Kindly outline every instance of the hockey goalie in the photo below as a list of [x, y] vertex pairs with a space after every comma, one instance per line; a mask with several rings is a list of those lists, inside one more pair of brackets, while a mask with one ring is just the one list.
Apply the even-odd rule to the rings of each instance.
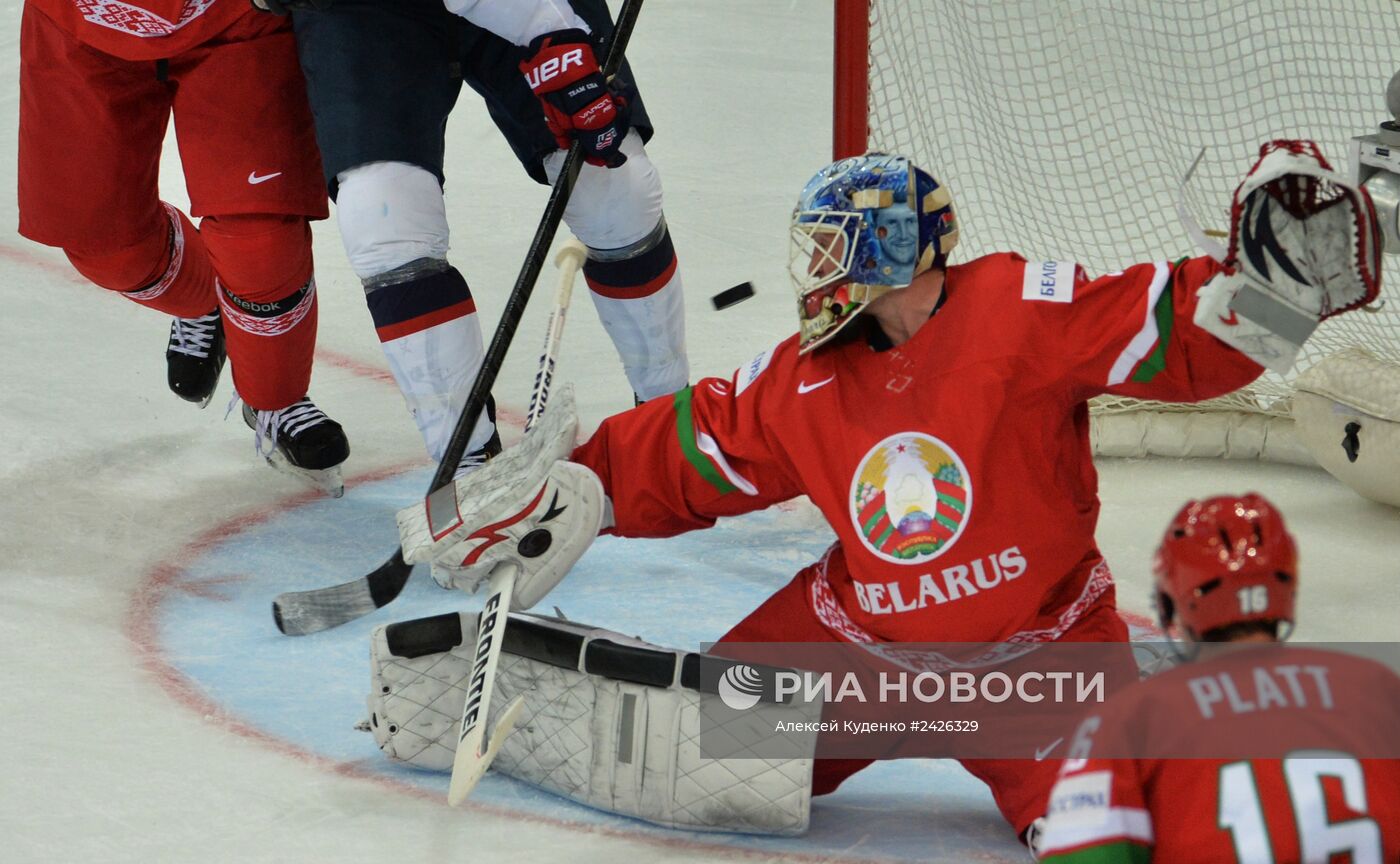
[[[874, 644], [905, 642], [1127, 642], [1128, 632], [1116, 610], [1113, 578], [1093, 539], [1099, 504], [1088, 436], [1088, 400], [1102, 394], [1188, 402], [1219, 396], [1248, 384], [1267, 366], [1284, 368], [1319, 320], [1372, 301], [1379, 287], [1379, 239], [1369, 195], [1335, 174], [1310, 142], [1269, 142], [1234, 196], [1229, 255], [1143, 263], [1095, 279], [1069, 261], [1032, 261], [1007, 253], [949, 265], [959, 231], [949, 188], [903, 157], [873, 153], [827, 165], [803, 189], [792, 220], [791, 268], [797, 291], [800, 331], [725, 378], [707, 378], [675, 395], [614, 416], [576, 448], [571, 402], [557, 402], [523, 444], [455, 485], [455, 500], [408, 508], [398, 515], [406, 560], [430, 563], [441, 586], [471, 590], [502, 565], [520, 568], [513, 608], [529, 609], [563, 577], [599, 531], [626, 537], [668, 537], [806, 494], [838, 537], [830, 549], [725, 634], [721, 641]], [[462, 705], [461, 664], [443, 675], [442, 658], [471, 651], [454, 631], [426, 646], [375, 635], [375, 734], [388, 755], [438, 768], [455, 743], [455, 728], [410, 705]], [[793, 759], [780, 784], [769, 775], [754, 781], [755, 795], [797, 807], [757, 825], [734, 818], [731, 808], [691, 808], [684, 819], [641, 809], [649, 801], [686, 801], [718, 789], [677, 791], [686, 772], [646, 772], [639, 788], [615, 786], [601, 759], [574, 798], [657, 822], [718, 830], [802, 830], [809, 795], [828, 794], [872, 759]], [[586, 734], [589, 753], [616, 756], [623, 728], [610, 706], [590, 724], [567, 725], [558, 707], [581, 694], [592, 704], [617, 704], [616, 679], [590, 674], [577, 649], [595, 636], [575, 637], [563, 675], [501, 676], [502, 701], [530, 679], [539, 682], [524, 723], [536, 743], [553, 734]], [[963, 759], [964, 767], [989, 786], [1002, 813], [1019, 837], [1044, 812], [1058, 760]], [[649, 746], [675, 765], [687, 743], [653, 713]], [[502, 770], [548, 788], [549, 782], [527, 754], [497, 763]], [[661, 704], [683, 691], [677, 676], [645, 695]], [[518, 657], [545, 650], [526, 639]], [[384, 693], [412, 691], [397, 703]]]

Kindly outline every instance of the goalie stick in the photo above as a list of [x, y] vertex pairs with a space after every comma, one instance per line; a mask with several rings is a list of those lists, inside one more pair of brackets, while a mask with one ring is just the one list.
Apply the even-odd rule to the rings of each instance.
[[[396, 550], [395, 554], [375, 571], [350, 582], [322, 588], [280, 594], [273, 600], [273, 615], [277, 628], [285, 635], [306, 635], [335, 627], [370, 613], [394, 600], [404, 587], [412, 567], [403, 560], [401, 550]], [[574, 281], [586, 257], [586, 249], [577, 239], [571, 238], [554, 257], [559, 271], [559, 281], [547, 328], [545, 342], [527, 413], [525, 429], [530, 430], [541, 415], [548, 395]], [[445, 456], [443, 464], [456, 465]], [[435, 477], [432, 492], [439, 488]]]
[[[517, 695], [503, 711], [489, 738], [484, 738], [486, 721], [489, 710], [517, 573], [515, 565], [508, 565], [491, 574], [474, 650], [472, 675], [459, 726], [459, 737], [452, 767], [448, 798], [449, 806], [456, 806], [469, 795], [491, 764], [505, 739], [513, 729], [523, 707], [524, 695]], [[586, 250], [579, 241], [573, 239], [560, 250], [555, 259], [561, 275], [547, 327], [545, 340], [526, 418], [525, 431], [529, 431], [544, 413], [576, 273], [586, 257]]]
[[[473, 668], [451, 772], [448, 800], [450, 806], [456, 806], [467, 797], [491, 764], [505, 739], [514, 727], [524, 703], [524, 695], [517, 695], [506, 707], [488, 739], [483, 739], [485, 721], [488, 713], [517, 571], [513, 565], [507, 565], [491, 575], [473, 657]], [[561, 249], [554, 260], [562, 273], [546, 331], [546, 336], [524, 428], [528, 432], [543, 414], [548, 399], [555, 362], [571, 297], [575, 274], [587, 256], [584, 246], [574, 238]]]

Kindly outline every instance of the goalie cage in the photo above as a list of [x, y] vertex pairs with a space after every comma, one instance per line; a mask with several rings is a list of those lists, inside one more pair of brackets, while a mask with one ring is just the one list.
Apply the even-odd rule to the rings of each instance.
[[[1172, 260], [1195, 253], [1174, 207], [1182, 177], [1203, 146], [1206, 154], [1184, 194], [1188, 208], [1205, 228], [1226, 229], [1231, 194], [1264, 141], [1281, 137], [1316, 139], [1336, 169], [1346, 173], [1350, 138], [1372, 132], [1386, 116], [1384, 94], [1400, 39], [1400, 5], [1388, 0], [1327, 0], [1282, 4], [1273, 15], [1251, 0], [857, 0], [835, 0], [834, 159], [874, 149], [905, 153], [951, 185], [961, 215], [960, 261], [1006, 248], [1047, 260], [1076, 260], [1092, 273], [1112, 271], [1140, 259]], [[1370, 308], [1323, 322], [1287, 378], [1270, 372], [1245, 391], [1195, 405], [1171, 405], [1104, 396], [1091, 405], [1095, 453], [1113, 456], [1207, 456], [1318, 464], [1295, 432], [1291, 414], [1295, 379], [1325, 357], [1360, 348], [1400, 375], [1400, 301], [1383, 298]]]

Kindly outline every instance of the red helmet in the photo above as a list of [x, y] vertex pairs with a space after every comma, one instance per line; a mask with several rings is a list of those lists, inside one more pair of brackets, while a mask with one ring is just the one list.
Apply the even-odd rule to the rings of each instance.
[[1164, 630], [1174, 621], [1194, 640], [1210, 631], [1238, 623], [1256, 621], [1293, 621], [1297, 578], [1297, 548], [1278, 511], [1264, 497], [1251, 493], [1241, 496], [1222, 496], [1187, 503], [1171, 521], [1154, 559], [1155, 592], [1160, 620]]

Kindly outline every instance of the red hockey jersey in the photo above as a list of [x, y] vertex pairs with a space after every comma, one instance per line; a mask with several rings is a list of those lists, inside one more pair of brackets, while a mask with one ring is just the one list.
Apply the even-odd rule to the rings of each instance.
[[[1076, 736], [1051, 799], [1040, 860], [1060, 864], [1157, 861], [1173, 864], [1278, 864], [1400, 861], [1400, 760], [1356, 757], [1394, 754], [1394, 738], [1400, 727], [1400, 678], [1382, 665], [1349, 655], [1304, 648], [1235, 652], [1207, 662], [1186, 664], [1120, 693]], [[1145, 748], [1164, 754], [1235, 752], [1234, 758], [1103, 758]], [[1241, 758], [1250, 752], [1292, 754], [1284, 758]]]
[[1086, 400], [1103, 392], [1165, 400], [1197, 400], [1233, 391], [1258, 376], [1260, 367], [1191, 323], [1197, 289], [1219, 270], [1208, 258], [1141, 265], [1093, 280], [1069, 262], [1029, 262], [1013, 254], [995, 254], [946, 270], [944, 303], [906, 344], [882, 351], [857, 338], [799, 357], [794, 335], [726, 379], [708, 378], [666, 400], [610, 418], [572, 457], [598, 473], [612, 502], [616, 535], [669, 536], [805, 494], [820, 509], [838, 537], [810, 591], [813, 608], [829, 630], [850, 640], [937, 641], [1055, 640], [1112, 585], [1093, 538], [1099, 506]]
[[105, 53], [128, 60], [138, 61], [171, 58], [211, 40], [242, 16], [258, 14], [246, 0], [25, 0], [81, 42]]

